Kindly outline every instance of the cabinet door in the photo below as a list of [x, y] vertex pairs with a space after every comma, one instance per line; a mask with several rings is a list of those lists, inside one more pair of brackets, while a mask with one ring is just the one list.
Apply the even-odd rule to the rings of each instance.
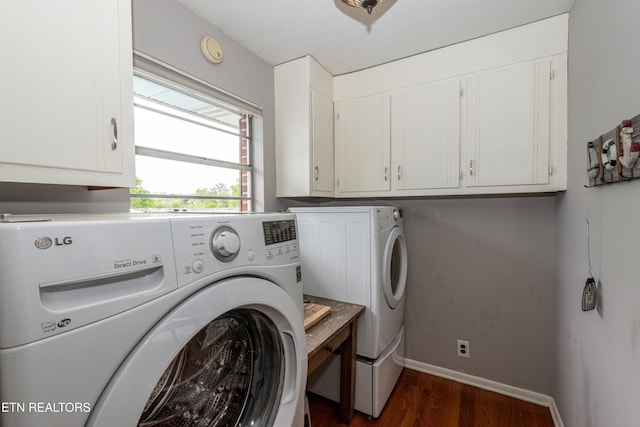
[[467, 100], [467, 125], [466, 129], [467, 147], [467, 186], [510, 186], [540, 184], [547, 184], [549, 180], [550, 106], [550, 61], [515, 66], [487, 73], [470, 78], [467, 82], [468, 95]]
[[313, 164], [312, 187], [314, 191], [333, 193], [334, 189], [334, 131], [333, 102], [312, 88], [310, 89], [311, 99], [311, 113]]
[[336, 163], [338, 170], [338, 177], [336, 185], [336, 193], [363, 193], [390, 190], [390, 96], [374, 96], [351, 101], [336, 103]]
[[[0, 171], [0, 180], [91, 185], [123, 185], [122, 176], [125, 163], [123, 156], [129, 154], [133, 163], [133, 150], [123, 150], [124, 144], [132, 144], [132, 97], [130, 81], [123, 80], [123, 76], [131, 80], [130, 2], [126, 1], [88, 0], [45, 1], [40, 0], [25, 0], [6, 4], [0, 15], [0, 35], [5, 42], [0, 45], [0, 55], [4, 61], [0, 107], [2, 117], [1, 162], [7, 166]], [[99, 172], [108, 176], [97, 177], [89, 172]], [[134, 181], [132, 167], [127, 181]]]
[[450, 81], [409, 89], [393, 95], [392, 112], [393, 124], [392, 129], [393, 170], [392, 181], [396, 190], [409, 190], [455, 188], [460, 186], [460, 81]]

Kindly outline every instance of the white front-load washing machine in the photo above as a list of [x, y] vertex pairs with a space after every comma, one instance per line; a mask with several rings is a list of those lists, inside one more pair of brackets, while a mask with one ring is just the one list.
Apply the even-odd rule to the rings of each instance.
[[[405, 294], [408, 264], [408, 256], [401, 210], [392, 206], [367, 206], [293, 207], [288, 210], [297, 215], [305, 294], [365, 305], [367, 310], [357, 321], [357, 348], [355, 409], [374, 417], [378, 417], [397, 381], [404, 366], [403, 334]], [[310, 390], [334, 400], [339, 399], [339, 361], [337, 356], [329, 365], [319, 369], [309, 378], [308, 385]]]
[[89, 426], [302, 426], [304, 421], [304, 394], [307, 364], [306, 344], [303, 326], [302, 287], [296, 224], [293, 214], [208, 215], [187, 214], [175, 216], [137, 215], [27, 217], [5, 215], [0, 222], [0, 400], [3, 404], [0, 423], [4, 427], [41, 426], [60, 427]]

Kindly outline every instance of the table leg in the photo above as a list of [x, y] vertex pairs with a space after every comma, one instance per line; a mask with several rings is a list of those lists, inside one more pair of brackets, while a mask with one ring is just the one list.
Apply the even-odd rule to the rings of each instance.
[[350, 333], [342, 345], [341, 353], [340, 390], [340, 417], [341, 421], [347, 424], [351, 422], [354, 414], [355, 384], [357, 333], [357, 324], [355, 321], [350, 323]]

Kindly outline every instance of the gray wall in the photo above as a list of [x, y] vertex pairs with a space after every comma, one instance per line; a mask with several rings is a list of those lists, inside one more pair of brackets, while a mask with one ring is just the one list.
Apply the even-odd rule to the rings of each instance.
[[[273, 67], [199, 17], [175, 0], [133, 0], [134, 48], [192, 74], [242, 98], [263, 107], [263, 120], [259, 121], [263, 128], [263, 139], [254, 142], [257, 210], [273, 210], [281, 208], [275, 196], [275, 147], [273, 75]], [[0, 183], [0, 212], [21, 213], [56, 213], [127, 212], [129, 208], [128, 189], [89, 191], [86, 187]], [[199, 51], [201, 37], [210, 34], [219, 40], [224, 50], [224, 61], [218, 65], [208, 64]]]
[[[392, 204], [404, 208], [409, 258], [406, 316], [406, 352], [409, 359], [466, 373], [549, 395], [553, 393], [553, 367], [555, 352], [555, 197], [457, 199], [453, 200], [370, 200], [325, 203], [329, 205], [366, 204]], [[470, 359], [456, 356], [456, 341], [459, 337], [470, 342]], [[286, 206], [310, 205], [299, 201], [283, 200]]]
[[[568, 192], [558, 199], [557, 220], [558, 237], [557, 314], [556, 399], [565, 427], [640, 426], [640, 282], [638, 272], [638, 214], [640, 206], [640, 182], [623, 183], [592, 189], [585, 189], [586, 142], [613, 128], [623, 120], [640, 114], [640, 59], [635, 52], [640, 39], [637, 26], [631, 18], [640, 16], [640, 3], [636, 0], [618, 0], [606, 2], [598, 0], [578, 0], [573, 5], [570, 17], [569, 46], [569, 175]], [[580, 295], [588, 274], [587, 218], [590, 222], [592, 273], [602, 283], [602, 312], [581, 312]]]
[[[555, 329], [554, 289], [555, 285], [555, 201], [553, 197], [538, 198], [515, 198], [443, 200], [404, 203], [407, 214], [407, 236], [410, 266], [405, 320], [407, 331], [406, 349], [408, 358], [546, 394], [552, 394]], [[470, 359], [456, 356], [456, 342], [458, 338], [470, 341]]]

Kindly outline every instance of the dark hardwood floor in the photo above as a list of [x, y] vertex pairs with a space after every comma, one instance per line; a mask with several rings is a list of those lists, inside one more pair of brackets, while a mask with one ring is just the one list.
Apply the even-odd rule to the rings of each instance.
[[[425, 427], [429, 426], [440, 427], [554, 427], [554, 423], [548, 408], [522, 401], [499, 394], [405, 368], [384, 409], [377, 420], [370, 419], [357, 411], [350, 425], [352, 427], [370, 426], [391, 427]], [[339, 421], [338, 404], [310, 393], [308, 393], [312, 427], [335, 427], [348, 425]]]

